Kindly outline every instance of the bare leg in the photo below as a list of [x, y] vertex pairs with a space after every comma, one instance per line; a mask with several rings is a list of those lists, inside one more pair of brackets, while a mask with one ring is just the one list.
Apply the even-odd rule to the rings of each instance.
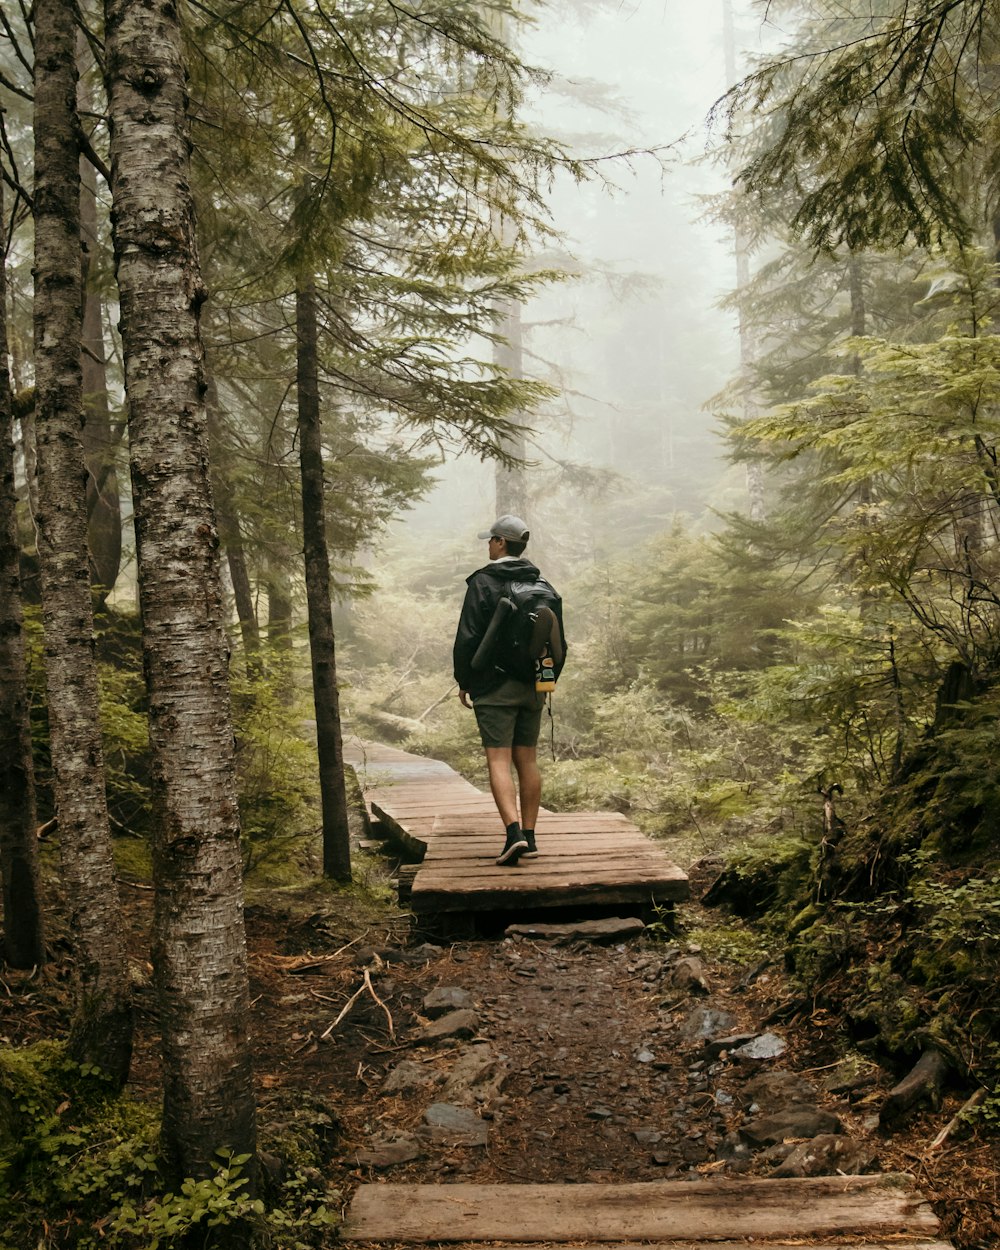
[[541, 796], [541, 776], [537, 761], [537, 747], [514, 746], [512, 750], [512, 761], [518, 777], [520, 795], [521, 825], [522, 829], [535, 830]]
[[485, 751], [489, 773], [490, 789], [504, 825], [508, 826], [518, 820], [517, 799], [514, 781], [511, 771], [512, 753], [511, 748], [486, 747]]

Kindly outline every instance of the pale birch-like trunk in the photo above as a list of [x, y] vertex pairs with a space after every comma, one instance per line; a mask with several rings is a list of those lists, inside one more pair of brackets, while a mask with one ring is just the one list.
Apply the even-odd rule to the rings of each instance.
[[324, 874], [340, 881], [351, 881], [350, 841], [330, 589], [330, 569], [326, 536], [325, 501], [318, 380], [318, 344], [316, 294], [313, 284], [301, 281], [296, 294], [298, 425], [302, 487], [303, 530], [309, 635], [317, 740], [322, 813]]
[[255, 1155], [255, 1110], [248, 1031], [249, 1003], [233, 736], [217, 534], [208, 473], [206, 384], [199, 315], [205, 296], [196, 245], [180, 20], [173, 0], [107, 0], [105, 9], [115, 256], [120, 298], [145, 669], [149, 700], [155, 901], [153, 955], [162, 1037], [164, 1092], [161, 1147], [172, 1174], [203, 1176], [217, 1168], [219, 1149]]
[[85, 470], [82, 445], [80, 198], [75, 104], [74, 7], [68, 0], [39, 0], [35, 7], [34, 208], [35, 247], [34, 322], [38, 483], [38, 535], [41, 572], [47, 696], [55, 801], [79, 992], [70, 1043], [74, 1056], [103, 1068], [119, 1083], [126, 1079], [131, 1055], [132, 1023], [129, 982], [108, 821], [86, 539]]
[[[4, 934], [3, 956], [9, 966], [27, 969], [45, 962], [37, 851], [35, 795], [20, 584], [12, 426], [12, 398], [9, 373], [6, 322], [6, 269], [0, 256], [0, 875], [2, 879]], [[4, 221], [3, 184], [0, 179], [0, 222]]]
[[[112, 428], [107, 382], [107, 368], [103, 323], [103, 300], [93, 278], [92, 267], [99, 248], [96, 171], [88, 158], [80, 156], [82, 288], [83, 306], [81, 360], [85, 416], [83, 442], [88, 475], [87, 481], [88, 545], [91, 564], [91, 579], [99, 600], [103, 603], [114, 586], [120, 570], [122, 546], [122, 524], [116, 458], [118, 438]], [[77, 31], [77, 62], [81, 75], [94, 59], [82, 32]], [[81, 85], [77, 92], [80, 109], [95, 109], [89, 92]]]
[[[513, 514], [525, 519], [528, 508], [526, 477], [523, 463], [527, 452], [526, 436], [521, 428], [503, 441], [504, 451], [521, 463], [507, 464], [498, 463], [495, 471], [496, 515]], [[523, 379], [522, 312], [520, 302], [510, 299], [502, 307], [502, 332], [505, 340], [494, 347], [494, 359], [512, 378]]]

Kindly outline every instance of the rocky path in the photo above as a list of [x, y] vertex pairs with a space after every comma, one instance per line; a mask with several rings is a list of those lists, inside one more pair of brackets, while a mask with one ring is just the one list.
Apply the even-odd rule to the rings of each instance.
[[696, 949], [634, 937], [599, 946], [588, 938], [546, 938], [516, 933], [497, 943], [472, 943], [454, 948], [425, 967], [426, 988], [415, 1008], [406, 1046], [372, 1091], [378, 1124], [357, 1149], [358, 1166], [406, 1180], [432, 1180], [451, 1174], [478, 1181], [601, 1182], [744, 1173], [793, 1176], [862, 1172], [878, 1168], [877, 1069], [859, 1062], [839, 1062], [835, 1049], [760, 1024], [773, 1007], [766, 968], [722, 982]]

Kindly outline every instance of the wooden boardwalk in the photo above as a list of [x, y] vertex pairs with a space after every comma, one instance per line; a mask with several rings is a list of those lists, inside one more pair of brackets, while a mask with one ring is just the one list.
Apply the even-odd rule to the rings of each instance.
[[573, 1243], [576, 1250], [614, 1245], [621, 1250], [750, 1250], [790, 1250], [790, 1246], [853, 1250], [952, 1250], [937, 1237], [939, 1222], [909, 1176], [823, 1176], [798, 1180], [743, 1179], [615, 1184], [525, 1184], [521, 1185], [445, 1184], [365, 1184], [356, 1191], [338, 1235], [347, 1243], [385, 1242], [397, 1245], [439, 1243], [500, 1243], [506, 1249]]
[[513, 867], [498, 867], [494, 861], [503, 844], [503, 829], [491, 796], [476, 789], [445, 764], [390, 747], [347, 739], [344, 757], [355, 767], [371, 812], [419, 862], [410, 897], [410, 906], [416, 914], [500, 912], [544, 913], [548, 911], [589, 908], [669, 906], [688, 897], [688, 879], [657, 844], [616, 813], [553, 813], [542, 808], [536, 833], [540, 857]]

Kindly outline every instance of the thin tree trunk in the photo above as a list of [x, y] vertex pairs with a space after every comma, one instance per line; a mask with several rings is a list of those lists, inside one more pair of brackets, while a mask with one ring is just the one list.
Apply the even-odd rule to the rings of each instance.
[[204, 360], [199, 315], [205, 296], [196, 246], [181, 32], [177, 9], [170, 0], [107, 0], [105, 10], [115, 253], [120, 299], [145, 667], [149, 700], [155, 901], [153, 955], [162, 1036], [164, 1091], [161, 1147], [173, 1176], [205, 1176], [218, 1167], [220, 1150], [250, 1154], [253, 1175], [256, 1133], [248, 1023], [249, 1004], [233, 737], [217, 535], [208, 474]]
[[73, 1056], [104, 1068], [120, 1084], [127, 1078], [132, 1044], [132, 1017], [128, 974], [108, 820], [86, 540], [85, 469], [81, 439], [82, 429], [79, 152], [76, 137], [75, 97], [74, 8], [67, 0], [39, 0], [35, 7], [35, 264], [34, 311], [39, 512], [38, 519], [50, 740], [62, 862], [80, 990], [70, 1041]]
[[322, 813], [324, 874], [344, 882], [351, 879], [350, 841], [330, 589], [330, 572], [326, 536], [325, 503], [318, 381], [316, 292], [312, 283], [302, 283], [296, 293], [298, 427], [302, 489], [303, 529], [310, 650], [317, 736]]
[[[515, 300], [509, 300], [502, 309], [503, 318], [502, 329], [505, 340], [494, 347], [494, 361], [506, 370], [512, 378], [523, 379], [523, 357], [521, 304]], [[498, 463], [495, 471], [496, 515], [513, 514], [525, 519], [528, 507], [526, 478], [523, 464], [506, 465]], [[525, 460], [527, 447], [524, 431], [520, 429], [515, 435], [504, 440], [504, 450], [518, 461]]]
[[210, 383], [208, 414], [213, 486], [215, 495], [220, 536], [226, 554], [243, 645], [247, 673], [252, 674], [260, 670], [260, 635], [238, 513], [230, 484], [222, 448], [217, 390], [213, 379]]
[[[12, 398], [8, 365], [6, 318], [6, 267], [0, 255], [0, 875], [2, 879], [4, 927], [4, 959], [13, 968], [30, 968], [46, 961], [37, 854], [35, 795], [20, 584], [12, 428]], [[0, 179], [0, 223], [4, 223], [3, 184]]]
[[[80, 157], [83, 322], [82, 326], [81, 360], [85, 418], [83, 440], [88, 475], [87, 483], [88, 543], [92, 580], [99, 602], [103, 603], [114, 586], [120, 570], [122, 545], [122, 524], [117, 472], [115, 461], [117, 442], [112, 430], [107, 384], [107, 374], [103, 325], [103, 301], [92, 276], [93, 260], [99, 248], [97, 224], [97, 186], [96, 173], [88, 158]], [[77, 56], [81, 74], [92, 61], [89, 47], [81, 32], [77, 32]], [[81, 86], [79, 93], [80, 107], [93, 107], [88, 94]]]
[[[734, 226], [734, 244], [738, 306], [738, 325], [741, 377], [743, 393], [743, 418], [746, 422], [757, 416], [757, 407], [753, 394], [753, 371], [755, 351], [748, 319], [743, 307], [743, 300], [750, 282], [749, 241], [745, 228], [738, 221]], [[762, 465], [750, 457], [746, 462], [746, 477], [748, 497], [748, 512], [751, 521], [762, 525], [766, 519], [766, 508]], [[726, 80], [727, 88], [737, 81], [735, 37], [732, 0], [723, 0], [723, 27]]]

